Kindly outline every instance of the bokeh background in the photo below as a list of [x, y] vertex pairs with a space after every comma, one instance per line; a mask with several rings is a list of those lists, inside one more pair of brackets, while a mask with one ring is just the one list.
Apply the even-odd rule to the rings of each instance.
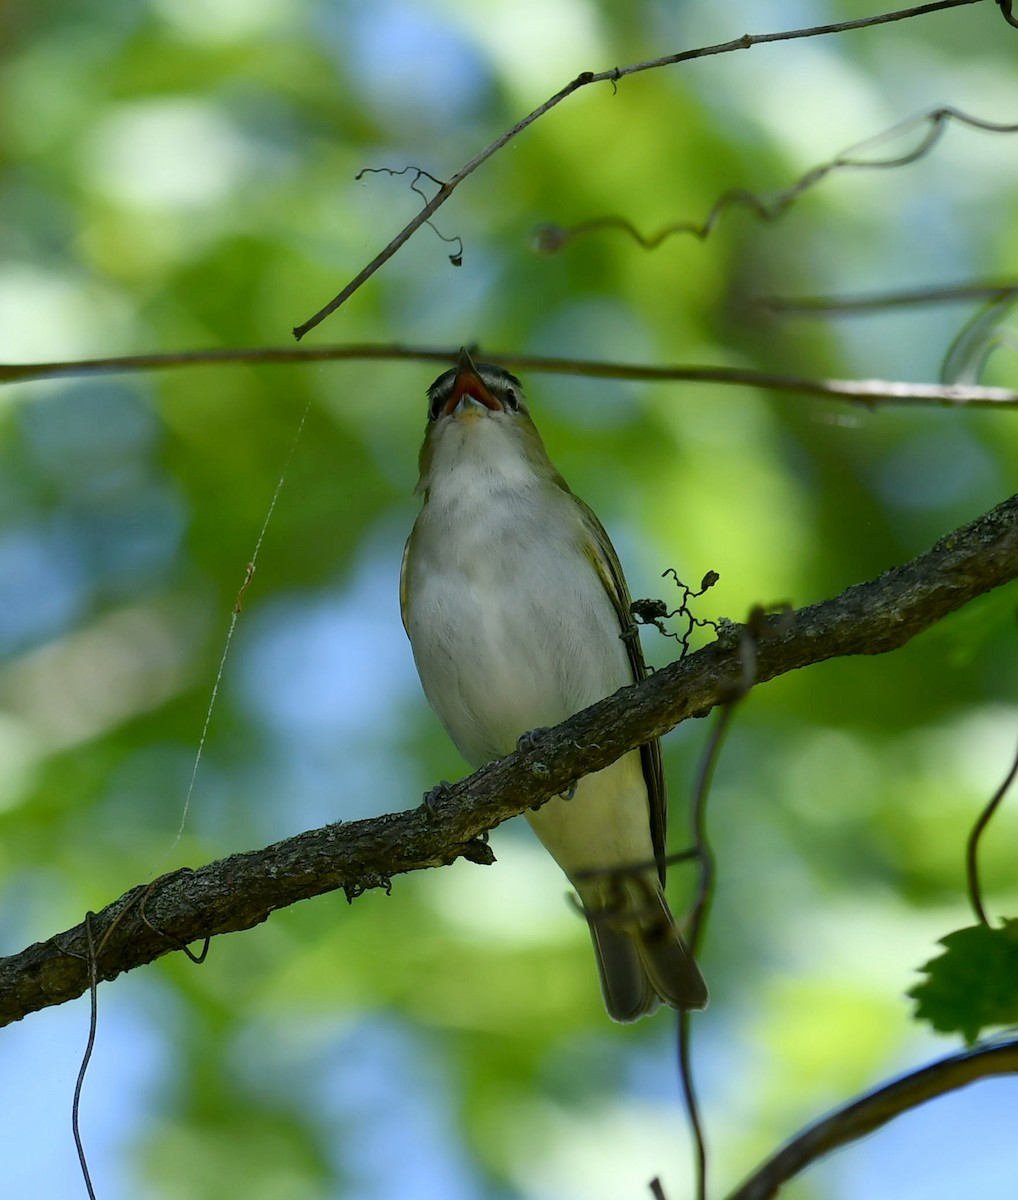
[[[374, 362], [284, 367], [222, 367], [10, 385], [0, 401], [0, 952], [52, 935], [144, 879], [324, 824], [409, 807], [436, 781], [466, 771], [422, 698], [398, 615], [397, 582], [433, 365]], [[412, 163], [443, 178], [575, 74], [757, 32], [867, 15], [865, 3], [556, 0], [39, 0], [0, 7], [0, 360], [22, 361], [279, 343], [353, 275], [418, 208], [406, 180], [357, 171]], [[602, 1012], [585, 928], [566, 903], [562, 879], [519, 821], [495, 833], [496, 867], [465, 864], [395, 880], [392, 896], [328, 897], [279, 913], [259, 929], [217, 940], [201, 968], [176, 955], [101, 988], [97, 1047], [84, 1088], [81, 1129], [102, 1200], [243, 1197], [596, 1200], [642, 1197], [659, 1175], [671, 1200], [690, 1195], [690, 1151], [678, 1095], [671, 1017], [615, 1028]], [[584, 90], [528, 131], [461, 188], [434, 223], [464, 243], [462, 267], [427, 228], [308, 341], [396, 341], [656, 362], [707, 362], [811, 374], [933, 380], [971, 305], [828, 319], [765, 320], [754, 297], [912, 288], [1016, 271], [1018, 140], [952, 127], [931, 155], [905, 169], [835, 174], [772, 225], [733, 210], [705, 243], [676, 237], [649, 254], [618, 232], [592, 234], [551, 257], [532, 252], [533, 228], [618, 213], [648, 232], [671, 220], [700, 219], [730, 186], [771, 194], [857, 141], [945, 102], [992, 121], [1018, 121], [1018, 36], [987, 3], [844, 36], [765, 46]], [[833, 662], [766, 685], [744, 704], [717, 772], [710, 817], [721, 877], [704, 959], [714, 999], [695, 1025], [695, 1059], [718, 1187], [729, 1186], [804, 1122], [884, 1078], [956, 1047], [913, 1024], [907, 992], [943, 934], [967, 922], [961, 853], [969, 824], [1008, 768], [1016, 732], [1014, 590], [982, 599], [891, 657]], [[815, 602], [906, 559], [1013, 490], [1018, 438], [1010, 412], [854, 408], [749, 389], [605, 383], [533, 375], [524, 382], [554, 460], [610, 528], [637, 596], [669, 596], [666, 566], [691, 581], [720, 572], [698, 613], [741, 619], [754, 602]], [[1012, 1194], [1018, 1187], [1012, 1132], [1018, 1084], [1004, 1079], [938, 1101], [815, 1169], [787, 1192], [797, 1200]], [[70, 1131], [71, 1094], [89, 1023], [87, 997], [0, 1032], [3, 1193], [53, 1197], [83, 1194]], [[235, 598], [284, 466], [285, 478], [229, 653], [182, 834], [183, 808]], [[683, 845], [686, 802], [708, 727], [693, 721], [666, 739], [674, 849]], [[1015, 913], [1015, 806], [996, 820], [984, 853], [991, 910]], [[1007, 349], [992, 358], [984, 380], [1015, 384]], [[664, 662], [676, 646], [652, 633], [647, 655]]]

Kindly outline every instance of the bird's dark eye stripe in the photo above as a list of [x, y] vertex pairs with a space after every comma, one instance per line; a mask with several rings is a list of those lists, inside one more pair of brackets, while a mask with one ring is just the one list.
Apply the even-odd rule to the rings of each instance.
[[434, 421], [438, 417], [451, 392], [451, 384], [443, 388], [433, 386], [429, 391], [429, 419]]

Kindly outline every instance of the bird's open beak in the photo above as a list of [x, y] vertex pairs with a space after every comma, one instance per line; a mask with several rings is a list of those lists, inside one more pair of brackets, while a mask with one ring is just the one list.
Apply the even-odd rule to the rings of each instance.
[[443, 409], [443, 415], [448, 416], [454, 412], [464, 396], [468, 396], [492, 411], [501, 411], [502, 406], [492, 395], [481, 379], [468, 352], [463, 348], [460, 352], [453, 389], [447, 402]]

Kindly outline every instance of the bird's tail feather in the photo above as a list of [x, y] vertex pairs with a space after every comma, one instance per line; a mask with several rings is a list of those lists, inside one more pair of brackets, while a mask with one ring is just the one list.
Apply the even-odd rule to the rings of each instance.
[[707, 1005], [708, 989], [692, 954], [681, 937], [658, 882], [640, 878], [626, 881], [614, 888], [611, 902], [594, 905], [585, 899], [585, 908], [597, 960], [603, 997], [609, 1015], [618, 1022], [631, 1022], [652, 1011], [662, 1002], [676, 1009], [702, 1009]]

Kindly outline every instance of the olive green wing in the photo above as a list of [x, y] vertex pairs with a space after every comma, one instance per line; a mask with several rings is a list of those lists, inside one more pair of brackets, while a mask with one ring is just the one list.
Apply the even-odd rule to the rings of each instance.
[[412, 531], [405, 545], [401, 561], [399, 584], [399, 595], [401, 616], [404, 627], [409, 637], [408, 614], [408, 602], [409, 572], [411, 548], [411, 543], [413, 539]]
[[[643, 656], [637, 627], [631, 612], [631, 597], [618, 556], [606, 532], [594, 512], [582, 501], [577, 498], [592, 538], [588, 556], [599, 575], [618, 615], [622, 640], [626, 647], [635, 683], [645, 678], [648, 672]], [[648, 792], [652, 841], [662, 884], [665, 877], [664, 857], [666, 852], [667, 800], [660, 741], [656, 739], [640, 747], [643, 772]]]

